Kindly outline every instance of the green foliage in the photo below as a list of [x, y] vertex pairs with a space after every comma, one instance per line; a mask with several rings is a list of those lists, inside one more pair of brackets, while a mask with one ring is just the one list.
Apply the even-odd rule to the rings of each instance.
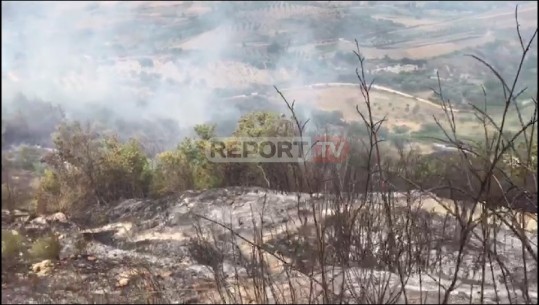
[[61, 185], [58, 176], [55, 172], [50, 169], [46, 169], [41, 179], [40, 186], [43, 191], [52, 195], [59, 195], [61, 192]]
[[[97, 166], [97, 147], [96, 138], [89, 133], [84, 131], [78, 123], [61, 125], [53, 138], [57, 151], [47, 156], [46, 159], [48, 166], [43, 177], [41, 178], [37, 196], [37, 213], [44, 213], [50, 211], [65, 211], [70, 208], [73, 203], [77, 202], [91, 192], [89, 183], [95, 179], [95, 174], [94, 170]], [[72, 166], [65, 166], [69, 164]]]
[[211, 125], [203, 124], [201, 125], [196, 125], [194, 128], [194, 129], [198, 136], [199, 137], [203, 140], [208, 140], [215, 136], [215, 125]]
[[98, 182], [108, 193], [107, 198], [116, 199], [119, 197], [143, 197], [148, 193], [151, 180], [151, 172], [147, 158], [140, 145], [137, 141], [131, 140], [126, 143], [121, 143], [115, 138], [106, 139], [104, 152], [100, 166], [101, 171]]
[[192, 188], [194, 186], [192, 170], [190, 164], [187, 159], [187, 156], [178, 149], [164, 152], [157, 156], [154, 174], [154, 178], [152, 182], [152, 194], [158, 196], [164, 195]]
[[208, 161], [200, 164], [194, 168], [193, 172], [195, 188], [198, 189], [206, 189], [218, 187], [221, 185], [221, 178], [218, 172], [220, 167], [217, 164], [211, 163]]
[[21, 252], [24, 252], [24, 246], [25, 238], [16, 231], [12, 230], [2, 230], [1, 234], [2, 242], [2, 249], [1, 251], [2, 259], [8, 259], [8, 260], [17, 258]]
[[238, 125], [234, 133], [234, 136], [239, 137], [269, 137], [276, 136], [279, 134], [286, 134], [289, 129], [283, 124], [279, 124], [279, 117], [276, 113], [268, 112], [252, 112], [241, 117], [239, 121], [238, 120]]
[[123, 143], [113, 137], [100, 136], [89, 128], [82, 128], [79, 122], [61, 124], [54, 136], [56, 151], [45, 158], [48, 167], [40, 182], [38, 193], [38, 211], [43, 212], [52, 210], [67, 212], [76, 204], [80, 206], [90, 202], [111, 202], [123, 198], [142, 197], [148, 194], [152, 175], [148, 159], [137, 141], [133, 140]]
[[33, 242], [28, 252], [30, 258], [39, 261], [49, 259], [58, 259], [61, 248], [60, 242], [56, 236], [52, 234], [48, 236], [40, 237]]
[[71, 204], [70, 200], [76, 200], [76, 198], [70, 198], [69, 193], [65, 194], [68, 190], [69, 185], [66, 182], [67, 175], [63, 176], [63, 179], [60, 179], [60, 173], [56, 172], [50, 168], [45, 169], [43, 176], [40, 179], [39, 185], [36, 196], [37, 197], [35, 210], [38, 214], [42, 214], [46, 213], [50, 210], [55, 211], [66, 211]]
[[219, 173], [219, 165], [209, 162], [206, 156], [206, 152], [210, 145], [210, 139], [214, 137], [215, 126], [211, 125], [198, 125], [194, 127], [199, 139], [188, 138], [181, 142], [175, 150], [164, 152], [157, 156], [152, 186], [152, 194], [155, 196], [160, 196], [192, 188], [203, 189], [217, 187], [221, 184], [222, 179]]
[[199, 124], [198, 129], [195, 129], [200, 138], [199, 140], [187, 139], [179, 145], [178, 150], [184, 156], [190, 167], [190, 171], [192, 174], [192, 180], [195, 188], [200, 189], [204, 189], [218, 187], [221, 183], [222, 178], [219, 172], [219, 165], [215, 163], [210, 162], [206, 156], [206, 152], [210, 149], [211, 144], [209, 140], [213, 135], [213, 131], [214, 127], [206, 126], [200, 126]]

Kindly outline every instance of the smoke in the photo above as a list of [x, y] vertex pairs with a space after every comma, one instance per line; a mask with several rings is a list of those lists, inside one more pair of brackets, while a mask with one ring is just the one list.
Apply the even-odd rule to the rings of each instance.
[[[280, 83], [303, 84], [301, 75], [286, 72], [290, 63], [284, 50], [268, 56], [267, 48], [273, 40], [282, 47], [294, 37], [280, 35], [286, 27], [267, 20], [273, 13], [266, 9], [267, 5], [247, 3], [244, 11], [238, 11], [234, 5], [227, 3], [194, 3], [80, 2], [33, 3], [3, 2], [2, 29], [2, 101], [7, 111], [15, 109], [16, 96], [22, 94], [29, 99], [37, 99], [61, 105], [69, 117], [90, 119], [97, 112], [119, 117], [126, 121], [173, 119], [181, 129], [187, 130], [195, 124], [207, 122], [230, 121], [240, 116], [241, 110], [224, 98], [235, 95], [254, 92], [262, 86]], [[251, 46], [248, 39], [258, 32], [265, 32], [258, 38], [260, 46]], [[303, 28], [300, 35], [310, 35]]]
[[[19, 111], [26, 112], [19, 100], [22, 95], [28, 100], [60, 105], [69, 119], [97, 121], [127, 137], [142, 133], [149, 139], [159, 138], [160, 145], [175, 146], [182, 137], [192, 135], [193, 124], [216, 123], [218, 132], [227, 133], [234, 129], [236, 120], [245, 112], [259, 110], [288, 111], [274, 89], [274, 84], [286, 94], [283, 89], [321, 82], [338, 82], [355, 78], [355, 61], [352, 54], [354, 38], [366, 43], [373, 43], [379, 38], [376, 32], [382, 29], [388, 33], [401, 30], [403, 26], [387, 20], [375, 20], [368, 10], [351, 2], [201, 2], [191, 1], [169, 2], [2, 2], [2, 89], [3, 121]], [[307, 120], [316, 114], [311, 108], [298, 103], [297, 112]], [[38, 120], [26, 117], [28, 125]]]
[[[174, 36], [174, 31], [183, 27], [173, 20], [177, 13], [170, 17], [171, 21], [164, 24], [159, 17], [151, 18], [151, 9], [145, 7], [154, 5], [156, 12], [163, 3], [148, 4], [128, 2], [124, 3], [84, 2], [28, 3], [2, 2], [2, 101], [7, 113], [15, 113], [17, 97], [22, 93], [26, 98], [46, 101], [60, 105], [72, 119], [100, 119], [91, 117], [105, 112], [119, 120], [136, 122], [146, 120], [154, 121], [172, 119], [180, 130], [209, 120], [215, 115], [212, 106], [216, 97], [196, 73], [196, 69], [219, 61], [228, 43], [227, 34], [221, 31], [218, 39], [208, 48], [175, 59], [167, 53], [171, 45], [182, 42]], [[212, 24], [201, 18], [194, 18], [201, 31], [206, 31]], [[166, 11], [165, 7], [160, 9], [161, 14]], [[186, 7], [174, 8], [178, 11]]]

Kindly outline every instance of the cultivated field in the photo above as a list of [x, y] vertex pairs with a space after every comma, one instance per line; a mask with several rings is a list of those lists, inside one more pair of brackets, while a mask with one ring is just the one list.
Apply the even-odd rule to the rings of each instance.
[[[442, 135], [438, 129], [432, 127], [434, 122], [433, 117], [438, 118], [444, 127], [448, 128], [446, 117], [442, 107], [434, 102], [414, 97], [408, 97], [378, 89], [373, 89], [370, 94], [373, 105], [373, 114], [375, 118], [380, 119], [386, 115], [387, 120], [383, 126], [393, 133], [415, 134], [417, 140], [421, 141], [421, 135], [427, 136]], [[341, 111], [345, 121], [361, 121], [361, 116], [357, 113], [356, 105], [362, 113], [366, 113], [367, 109], [359, 87], [348, 84], [340, 84], [340, 86], [326, 86], [314, 85], [301, 88], [295, 88], [282, 90], [289, 101], [295, 100], [298, 105], [310, 105], [328, 111]], [[483, 129], [472, 113], [464, 111], [454, 110], [458, 133], [468, 138], [475, 138], [483, 135]], [[518, 117], [514, 115], [507, 120], [508, 130], [516, 130], [519, 125]], [[495, 120], [500, 121], [500, 109], [489, 111]], [[524, 121], [528, 120], [530, 113], [525, 106], [522, 110], [524, 114]], [[423, 130], [424, 125], [432, 126], [430, 131]], [[275, 98], [274, 102], [283, 102]]]

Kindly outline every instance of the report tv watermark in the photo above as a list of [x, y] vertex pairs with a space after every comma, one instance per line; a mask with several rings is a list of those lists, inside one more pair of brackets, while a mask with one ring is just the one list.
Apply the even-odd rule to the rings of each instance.
[[329, 163], [338, 163], [345, 160], [350, 150], [350, 144], [345, 138], [338, 136], [321, 135], [323, 136], [305, 137], [254, 137], [232, 138], [214, 138], [210, 140], [210, 144], [205, 151], [207, 157], [209, 161], [219, 163], [228, 163], [232, 162], [245, 163], [295, 163], [300, 162]]

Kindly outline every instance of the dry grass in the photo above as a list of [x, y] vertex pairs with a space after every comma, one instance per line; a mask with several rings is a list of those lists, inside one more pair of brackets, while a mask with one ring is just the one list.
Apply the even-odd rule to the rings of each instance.
[[[391, 128], [404, 125], [408, 126], [412, 131], [416, 131], [420, 129], [422, 123], [430, 119], [434, 115], [439, 116], [444, 114], [440, 107], [434, 104], [425, 103], [414, 99], [374, 89], [371, 93], [373, 107], [376, 111], [376, 116], [380, 118], [385, 115], [389, 116], [385, 126]], [[358, 87], [344, 86], [342, 87], [316, 88], [307, 88], [286, 90], [287, 96], [292, 100], [296, 100], [298, 104], [304, 104], [324, 110], [329, 111], [341, 111], [345, 120], [350, 121], [356, 121], [360, 120], [355, 108], [357, 99], [361, 97], [361, 93]], [[420, 107], [414, 112], [413, 110], [416, 105]], [[364, 106], [360, 105], [360, 109], [364, 111]]]
[[[233, 237], [241, 239], [251, 246], [250, 286], [239, 280], [236, 272], [235, 282], [241, 289], [228, 289], [227, 281], [217, 276], [219, 268], [214, 267], [217, 292], [223, 304], [234, 301], [244, 303], [243, 295], [257, 303], [333, 302], [346, 303], [425, 303], [421, 296], [427, 291], [434, 295], [437, 303], [498, 302], [533, 303], [537, 301], [537, 279], [528, 279], [529, 271], [537, 268], [537, 248], [525, 229], [537, 230], [537, 218], [512, 208], [513, 199], [509, 199], [509, 189], [503, 190], [501, 197], [490, 194], [492, 179], [501, 187], [499, 172], [510, 170], [500, 161], [509, 149], [514, 149], [514, 140], [503, 140], [506, 125], [502, 124], [492, 143], [483, 148], [459, 148], [456, 160], [445, 160], [458, 170], [457, 177], [450, 178], [450, 173], [440, 172], [440, 182], [448, 182], [444, 187], [466, 194], [462, 198], [453, 197], [447, 202], [429, 194], [412, 180], [420, 169], [414, 165], [413, 156], [401, 150], [400, 171], [386, 171], [378, 139], [378, 128], [388, 120], [375, 118], [376, 97], [363, 73], [365, 57], [361, 55], [356, 41], [360, 69], [357, 73], [365, 108], [356, 105], [356, 110], [369, 132], [367, 162], [368, 177], [364, 190], [359, 189], [339, 173], [356, 170], [347, 161], [342, 167], [318, 169], [305, 164], [300, 173], [306, 178], [306, 190], [334, 195], [321, 202], [310, 199], [306, 203], [310, 208], [310, 215], [302, 220], [302, 227], [309, 229], [296, 240], [304, 242], [297, 248], [286, 246], [295, 261], [289, 262], [265, 244], [263, 225], [253, 231], [254, 240], [248, 240], [225, 225], [203, 216], [199, 218], [221, 226]], [[458, 142], [457, 120], [450, 104], [439, 90], [438, 94], [444, 106], [443, 116], [435, 121], [446, 133], [447, 141], [455, 146]], [[420, 189], [418, 198], [410, 192], [398, 199], [391, 190], [391, 179], [386, 175], [397, 175]], [[521, 122], [521, 132], [528, 136], [536, 130], [537, 122], [537, 101], [531, 122]], [[530, 189], [517, 182], [519, 178], [505, 172], [505, 178], [521, 192], [537, 192], [537, 184]], [[300, 137], [304, 126], [296, 116], [294, 105], [278, 89], [298, 126]], [[523, 282], [516, 284], [514, 271], [506, 265], [517, 262], [523, 266]], [[267, 253], [282, 262], [281, 279], [268, 264]], [[507, 252], [505, 246], [497, 246], [502, 238], [508, 238], [519, 243]], [[475, 109], [478, 120], [486, 130], [490, 116]], [[509, 92], [502, 118], [504, 123], [515, 89], [513, 84]], [[300, 272], [307, 280], [305, 285], [298, 286], [294, 272]], [[529, 167], [524, 166], [526, 173], [536, 175], [537, 163]], [[263, 219], [264, 209], [252, 214], [253, 219]], [[532, 150], [532, 141], [526, 138], [526, 150], [529, 155]], [[521, 63], [530, 48], [523, 45]], [[290, 243], [295, 230], [287, 230], [287, 239]], [[315, 94], [304, 98], [312, 100], [324, 99]], [[298, 217], [300, 220], [300, 197], [298, 193]], [[304, 259], [301, 250], [311, 255]], [[485, 135], [485, 144], [492, 141]], [[422, 208], [434, 213], [423, 213]], [[282, 286], [290, 288], [285, 293]], [[372, 193], [376, 185], [379, 191]], [[471, 151], [474, 157], [467, 155]]]
[[[445, 115], [441, 106], [429, 100], [411, 98], [397, 94], [380, 90], [373, 89], [370, 94], [372, 106], [375, 111], [374, 115], [378, 120], [386, 115], [387, 119], [384, 126], [395, 132], [395, 128], [405, 126], [409, 128], [409, 132], [418, 132], [425, 123], [432, 122], [433, 116], [443, 119]], [[327, 111], [339, 111], [343, 113], [343, 118], [348, 122], [361, 120], [356, 111], [356, 100], [362, 97], [359, 88], [350, 84], [343, 84], [343, 86], [297, 88], [283, 90], [291, 100], [296, 100], [298, 104], [304, 104]], [[468, 111], [461, 111], [454, 109], [455, 119], [460, 122], [457, 127], [458, 132], [473, 137], [482, 135], [483, 131], [479, 122], [475, 119], [474, 114]], [[507, 128], [512, 131], [518, 130], [519, 125], [516, 113], [510, 113]], [[497, 111], [488, 111], [496, 122], [501, 122], [501, 114]], [[523, 111], [524, 120], [528, 120], [534, 111]], [[360, 104], [358, 109], [365, 111], [365, 106]], [[442, 119], [442, 125], [448, 127]], [[489, 130], [494, 130], [492, 126], [488, 126]]]

